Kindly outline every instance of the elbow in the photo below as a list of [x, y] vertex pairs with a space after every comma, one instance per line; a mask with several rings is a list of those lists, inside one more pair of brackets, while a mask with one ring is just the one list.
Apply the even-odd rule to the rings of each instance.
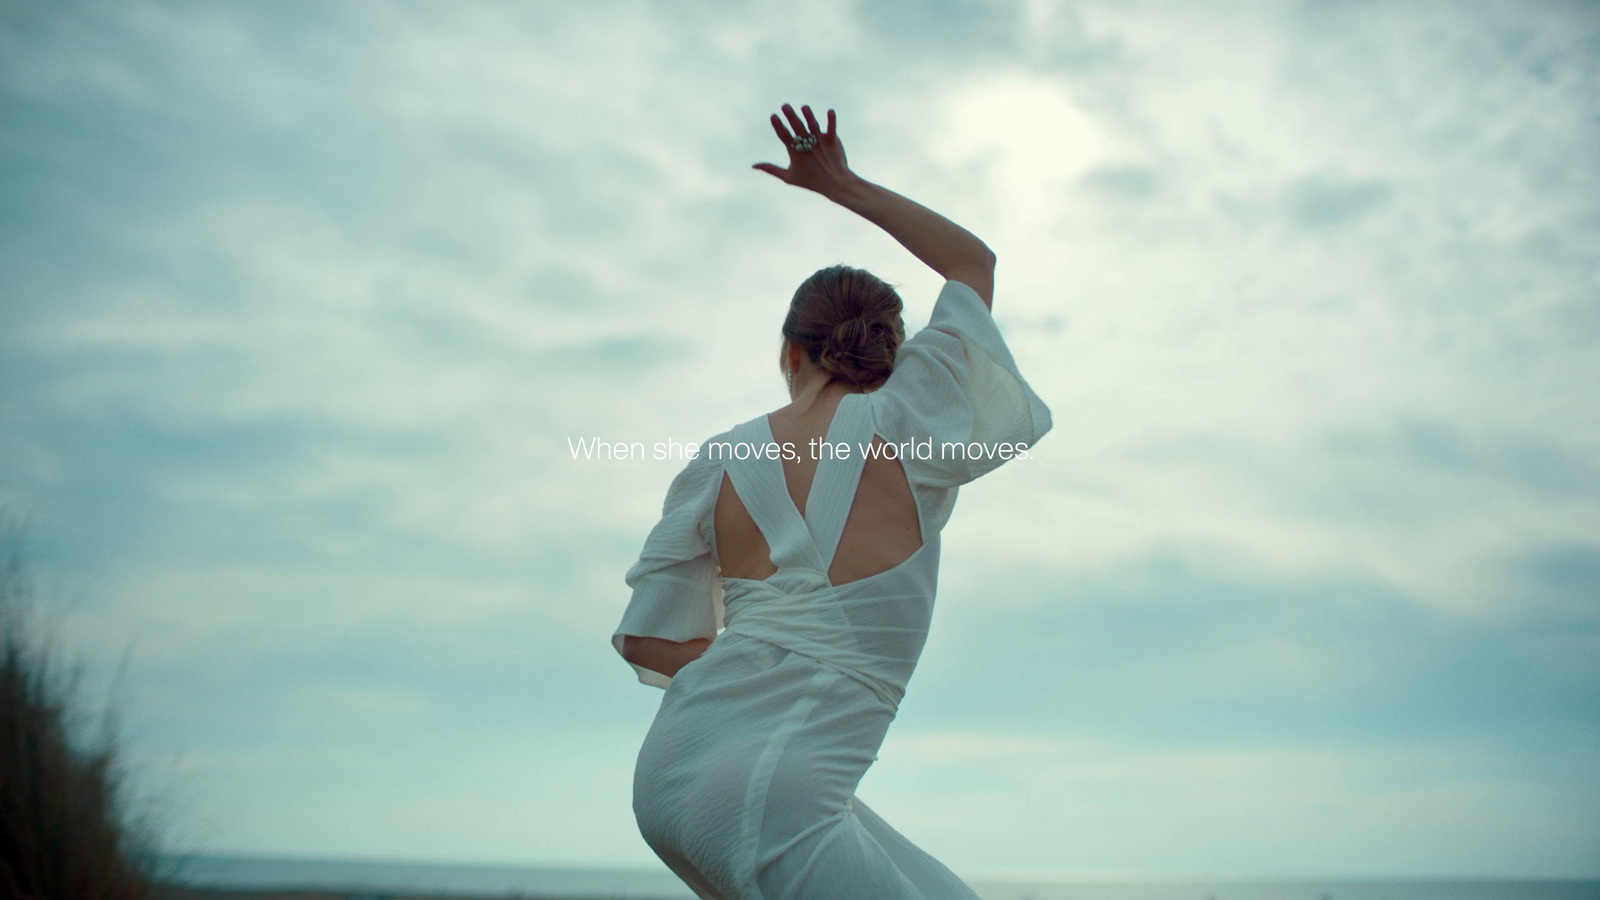
[[621, 654], [624, 660], [632, 664], [638, 664], [641, 648], [641, 642], [637, 637], [630, 635], [625, 635], [621, 647]]

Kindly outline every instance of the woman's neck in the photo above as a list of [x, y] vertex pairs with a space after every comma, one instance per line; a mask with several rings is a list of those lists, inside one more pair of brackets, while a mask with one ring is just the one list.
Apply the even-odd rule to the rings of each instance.
[[798, 415], [804, 415], [815, 409], [834, 407], [845, 394], [866, 393], [873, 389], [860, 389], [838, 379], [830, 379], [822, 370], [815, 370], [816, 375], [807, 379], [797, 379], [794, 395], [788, 409]]

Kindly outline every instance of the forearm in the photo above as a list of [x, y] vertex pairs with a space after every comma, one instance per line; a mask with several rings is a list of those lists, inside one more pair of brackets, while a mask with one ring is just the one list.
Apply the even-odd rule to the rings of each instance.
[[850, 180], [828, 194], [829, 198], [881, 227], [932, 269], [948, 280], [976, 269], [988, 268], [992, 272], [996, 257], [986, 244], [970, 232], [938, 213], [891, 190], [855, 176]]
[[712, 639], [694, 639], [683, 643], [658, 638], [628, 635], [624, 637], [623, 654], [627, 661], [670, 677], [675, 676], [679, 669], [700, 656], [711, 643]]

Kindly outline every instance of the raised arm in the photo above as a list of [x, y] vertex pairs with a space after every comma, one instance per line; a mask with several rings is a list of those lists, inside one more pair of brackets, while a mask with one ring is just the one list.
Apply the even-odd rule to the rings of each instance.
[[776, 113], [771, 118], [773, 128], [788, 150], [790, 165], [786, 170], [769, 163], [757, 163], [752, 167], [770, 173], [786, 183], [817, 192], [883, 228], [914, 255], [947, 280], [961, 281], [974, 289], [991, 310], [996, 255], [973, 234], [943, 216], [899, 194], [861, 178], [850, 170], [837, 132], [835, 111], [827, 110], [828, 129], [822, 130], [809, 106], [802, 106], [803, 120], [788, 103], [781, 108], [793, 128], [793, 134]]

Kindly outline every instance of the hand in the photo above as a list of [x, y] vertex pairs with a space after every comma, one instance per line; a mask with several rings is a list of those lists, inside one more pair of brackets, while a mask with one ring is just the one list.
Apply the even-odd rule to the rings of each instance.
[[[844, 149], [837, 135], [835, 111], [827, 110], [828, 128], [823, 132], [809, 106], [802, 106], [804, 121], [787, 102], [781, 107], [794, 129], [793, 135], [776, 113], [771, 116], [772, 127], [789, 152], [789, 168], [784, 169], [769, 163], [756, 163], [751, 167], [766, 172], [789, 184], [808, 189], [832, 198], [837, 191], [857, 179], [848, 166]], [[815, 139], [814, 146], [806, 150], [795, 149], [796, 137]]]

